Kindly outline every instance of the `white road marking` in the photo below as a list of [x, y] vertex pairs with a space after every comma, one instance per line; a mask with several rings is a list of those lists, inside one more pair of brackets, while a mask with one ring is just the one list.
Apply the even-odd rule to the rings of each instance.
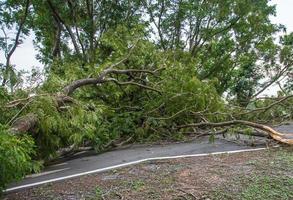
[[51, 165], [52, 167], [57, 166], [61, 166], [69, 164], [66, 162], [62, 163], [56, 164], [55, 165]]
[[34, 183], [28, 184], [23, 185], [10, 188], [7, 189], [2, 192], [8, 192], [20, 189], [36, 186], [48, 183], [64, 180], [72, 178], [90, 174], [107, 171], [110, 170], [123, 167], [149, 161], [161, 160], [170, 159], [182, 158], [195, 157], [209, 156], [212, 155], [229, 154], [245, 152], [250, 152], [264, 150], [268, 148], [256, 148], [254, 149], [246, 149], [230, 151], [217, 152], [209, 153], [196, 154], [184, 155], [170, 156], [162, 157], [158, 157], [148, 158], [130, 162], [112, 166], [107, 167], [89, 171], [75, 174], [67, 176], [51, 179]]
[[33, 174], [26, 176], [26, 178], [32, 178], [41, 176], [50, 174], [58, 172], [63, 171], [70, 169], [71, 168], [64, 168], [60, 169], [54, 170], [42, 172], [41, 173]]

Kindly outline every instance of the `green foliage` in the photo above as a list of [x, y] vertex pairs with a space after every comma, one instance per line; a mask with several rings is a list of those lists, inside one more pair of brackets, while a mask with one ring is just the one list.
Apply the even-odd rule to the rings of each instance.
[[70, 130], [68, 130], [68, 123], [65, 118], [63, 118], [58, 111], [56, 106], [58, 102], [55, 102], [54, 97], [48, 96], [40, 96], [36, 97], [29, 107], [26, 112], [29, 113], [33, 113], [37, 115], [39, 121], [38, 124], [38, 128], [33, 135], [36, 141], [36, 144], [38, 148], [38, 158], [47, 158], [59, 148], [66, 144], [66, 139], [68, 136]]
[[[193, 68], [188, 68], [179, 63], [166, 68], [162, 73], [159, 87], [162, 91], [162, 95], [158, 95], [152, 100], [147, 102], [145, 106], [146, 113], [152, 112], [148, 116], [147, 123], [148, 121], [148, 126], [157, 127], [167, 127], [171, 128], [177, 124], [183, 124], [193, 122], [199, 119], [197, 115], [192, 115], [192, 112], [204, 112], [208, 110], [210, 112], [221, 111], [224, 105], [215, 88], [216, 81], [201, 81], [194, 75], [195, 73]], [[214, 121], [219, 120], [217, 116], [211, 115], [206, 119]]]
[[4, 106], [10, 99], [8, 95], [8, 94], [7, 90], [3, 87], [0, 87], [0, 113], [1, 111], [0, 120], [0, 124], [4, 124], [9, 117], [9, 113], [5, 112], [5, 110]]
[[7, 130], [6, 127], [0, 126], [0, 193], [4, 189], [7, 184], [13, 181], [19, 180], [28, 173], [38, 171], [40, 165], [32, 160], [32, 158], [35, 154], [35, 148], [34, 142], [32, 138], [28, 136], [19, 137], [11, 135]]

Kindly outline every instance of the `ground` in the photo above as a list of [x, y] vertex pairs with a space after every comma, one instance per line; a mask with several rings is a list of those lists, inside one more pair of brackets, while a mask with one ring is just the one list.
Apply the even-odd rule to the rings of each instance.
[[260, 151], [232, 154], [228, 154], [170, 160], [154, 161], [123, 168], [103, 173], [94, 174], [59, 182], [44, 185], [8, 194], [3, 199], [23, 199], [42, 200], [53, 199], [60, 200], [66, 199], [70, 200], [87, 199], [91, 200], [108, 199], [181, 199], [253, 199], [280, 200], [293, 199], [293, 147], [285, 147]]

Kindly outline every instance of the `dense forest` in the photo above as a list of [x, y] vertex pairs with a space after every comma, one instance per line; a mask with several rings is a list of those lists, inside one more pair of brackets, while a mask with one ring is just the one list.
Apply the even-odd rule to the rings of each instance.
[[[128, 143], [164, 140], [180, 140], [187, 136], [209, 136], [212, 142], [217, 134], [232, 133], [239, 134], [256, 135], [270, 138], [282, 143], [293, 144], [292, 139], [288, 139], [267, 125], [292, 120], [293, 112], [293, 33], [288, 33], [283, 25], [271, 23], [270, 18], [276, 14], [275, 6], [271, 6], [268, 0], [86, 0], [66, 0], [61, 2], [56, 0], [2, 0], [0, 4], [0, 49], [6, 60], [0, 66], [0, 190], [5, 188], [7, 184], [41, 168], [46, 162], [81, 150], [93, 148], [98, 152]], [[17, 71], [12, 58], [25, 39], [33, 35], [34, 39], [34, 48], [38, 51], [37, 58], [44, 66], [44, 71], [34, 67], [30, 72]], [[262, 96], [263, 92], [274, 84], [280, 88], [276, 96]]]

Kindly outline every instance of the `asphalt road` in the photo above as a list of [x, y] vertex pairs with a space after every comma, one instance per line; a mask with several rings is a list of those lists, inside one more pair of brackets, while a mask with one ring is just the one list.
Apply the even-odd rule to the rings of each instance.
[[[11, 184], [8, 188], [8, 190], [15, 187], [47, 181], [53, 179], [60, 178], [73, 175], [104, 168], [125, 163], [139, 160], [149, 158], [171, 156], [183, 155], [198, 154], [218, 152], [239, 150], [246, 149], [251, 149], [256, 148], [245, 145], [239, 144], [220, 139], [216, 139], [214, 143], [210, 143], [207, 138], [203, 138], [197, 141], [188, 143], [175, 143], [166, 145], [138, 146], [133, 146], [126, 149], [121, 149], [103, 153], [92, 156], [78, 158], [54, 165], [46, 167], [41, 173], [31, 175], [23, 180], [17, 183]], [[282, 132], [287, 133], [293, 132], [293, 124], [289, 125], [285, 125], [277, 128], [275, 128]], [[257, 146], [260, 147], [264, 147], [264, 144]]]

